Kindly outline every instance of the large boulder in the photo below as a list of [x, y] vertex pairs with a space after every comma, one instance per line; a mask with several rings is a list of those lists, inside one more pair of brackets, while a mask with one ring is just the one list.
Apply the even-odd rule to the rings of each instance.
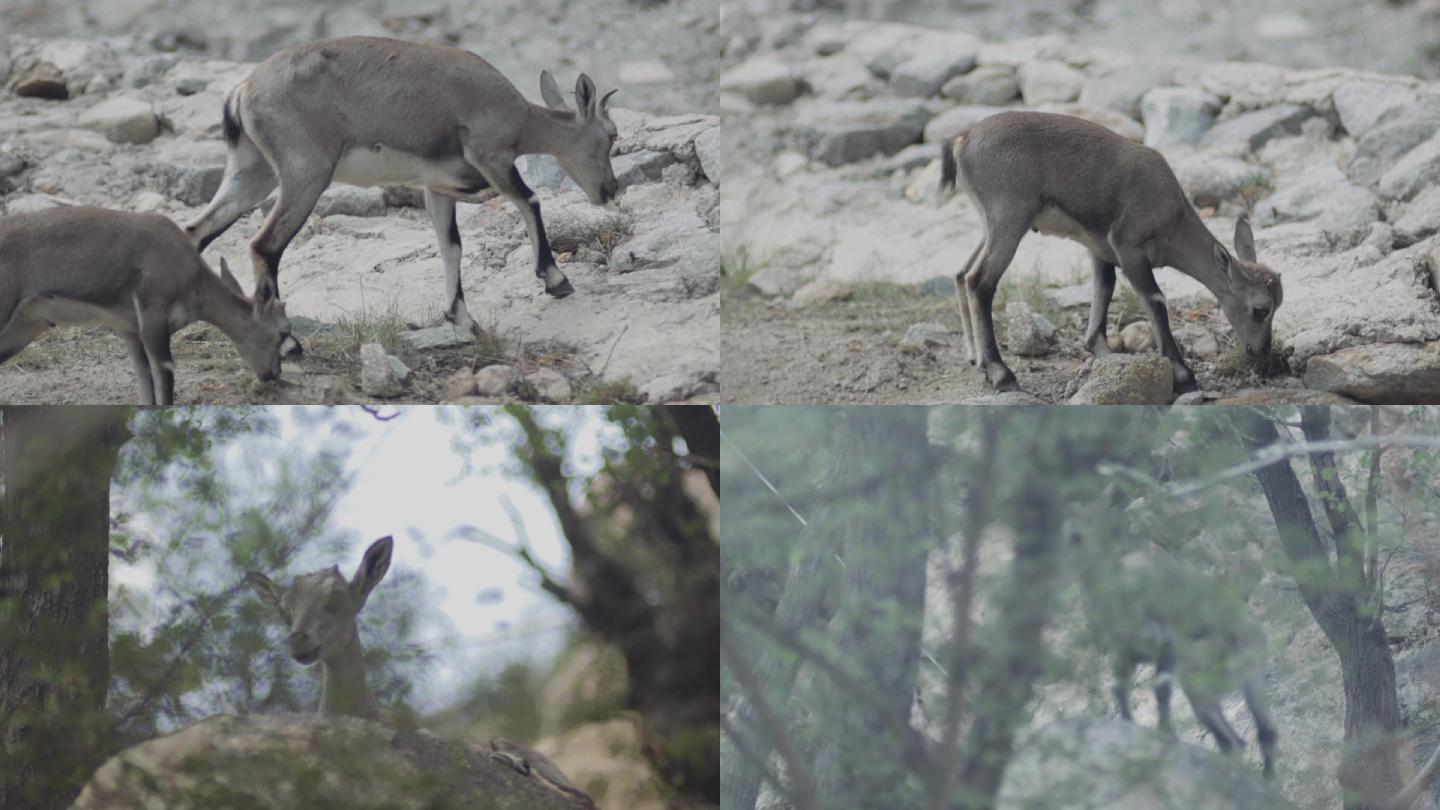
[[817, 103], [806, 108], [796, 117], [795, 132], [808, 146], [811, 157], [833, 166], [854, 162], [879, 154], [891, 155], [920, 140], [931, 115], [927, 108], [917, 103], [891, 99], [866, 102], [842, 101]]
[[720, 85], [721, 90], [736, 93], [757, 104], [787, 104], [799, 95], [800, 87], [788, 64], [769, 57], [757, 57], [746, 62], [725, 73], [721, 78]]
[[1381, 196], [1387, 199], [1406, 200], [1416, 195], [1421, 189], [1440, 181], [1440, 133], [1437, 133], [1407, 152], [1380, 177], [1377, 188]]
[[1285, 222], [1313, 220], [1326, 237], [1344, 246], [1353, 245], [1367, 234], [1371, 226], [1382, 218], [1378, 201], [1368, 189], [1351, 184], [1340, 170], [1332, 165], [1318, 165], [1283, 180], [1274, 193], [1260, 202], [1255, 208], [1255, 224], [1261, 228]]
[[1213, 124], [1221, 106], [1221, 100], [1213, 94], [1191, 87], [1157, 87], [1147, 92], [1141, 102], [1142, 117], [1146, 128], [1145, 145], [1155, 147], [1196, 144]]
[[897, 65], [890, 75], [890, 88], [895, 95], [905, 97], [928, 98], [939, 93], [948, 80], [973, 70], [976, 64], [976, 52], [972, 49], [958, 49], [931, 52], [917, 56]]
[[1283, 104], [1244, 113], [1215, 125], [1200, 138], [1200, 146], [1226, 146], [1234, 144], [1244, 144], [1250, 151], [1257, 151], [1268, 141], [1278, 136], [1300, 134], [1300, 124], [1315, 113], [1310, 108], [1292, 104]]
[[1156, 354], [1129, 355], [1123, 354], [1110, 354], [1098, 359], [1087, 378], [1070, 400], [1069, 404], [1108, 405], [1149, 404], [1169, 404], [1174, 398], [1172, 369], [1169, 361]]
[[1357, 144], [1353, 155], [1346, 165], [1346, 172], [1355, 183], [1372, 184], [1390, 169], [1396, 161], [1436, 133], [1440, 126], [1440, 110], [1426, 107], [1401, 111], [1366, 131]]
[[1079, 103], [1086, 106], [1106, 108], [1119, 112], [1137, 120], [1141, 117], [1140, 103], [1145, 94], [1155, 87], [1167, 84], [1169, 80], [1170, 70], [1167, 66], [1150, 63], [1140, 63], [1109, 69], [1089, 78], [1082, 89], [1079, 98]]
[[95, 105], [79, 117], [79, 123], [83, 126], [100, 131], [113, 143], [142, 144], [153, 141], [160, 131], [160, 123], [151, 104], [140, 99], [126, 96], [115, 96]]
[[1085, 83], [1085, 74], [1061, 62], [1033, 61], [1022, 64], [1018, 72], [1018, 77], [1021, 94], [1025, 103], [1032, 105], [1049, 102], [1065, 102], [1074, 101], [1079, 95]]
[[1013, 70], [1004, 66], [988, 65], [979, 67], [968, 73], [956, 76], [945, 83], [940, 91], [942, 96], [958, 103], [969, 105], [996, 105], [1005, 104], [1015, 99], [1019, 94], [1019, 86]]
[[1358, 346], [1311, 358], [1307, 366], [1304, 379], [1306, 387], [1343, 395], [1364, 402], [1382, 404], [1423, 404], [1440, 402], [1440, 342], [1432, 341], [1424, 344], [1380, 343]]
[[1357, 80], [1343, 83], [1333, 92], [1333, 102], [1342, 127], [1354, 137], [1359, 138], [1369, 132], [1390, 113], [1409, 108], [1417, 102], [1417, 96], [1413, 89], [1396, 83], [1364, 80]]
[[288, 810], [299, 807], [344, 807], [356, 810], [416, 810], [439, 807], [490, 807], [508, 810], [574, 810], [576, 804], [469, 745], [439, 737], [421, 729], [401, 728], [352, 717], [303, 715], [226, 715], [214, 716], [178, 732], [141, 743], [114, 756], [97, 770], [70, 810]]
[[1293, 810], [1293, 806], [1240, 760], [1136, 724], [1117, 719], [1079, 717], [1056, 721], [1036, 731], [1015, 755], [1006, 771], [997, 804], [998, 810], [1036, 810], [1058, 808], [1069, 810]]

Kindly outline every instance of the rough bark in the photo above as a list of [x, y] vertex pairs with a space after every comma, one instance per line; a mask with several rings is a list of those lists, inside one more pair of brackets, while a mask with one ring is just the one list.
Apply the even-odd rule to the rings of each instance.
[[656, 408], [637, 417], [654, 443], [648, 464], [614, 463], [592, 481], [588, 496], [590, 511], [584, 512], [571, 502], [569, 476], [562, 452], [526, 408], [509, 408], [524, 435], [517, 454], [552, 505], [572, 552], [572, 584], [561, 583], [542, 573], [542, 587], [575, 609], [591, 630], [618, 648], [627, 663], [629, 686], [626, 704], [643, 716], [647, 757], [668, 785], [686, 800], [717, 802], [720, 796], [719, 723], [716, 702], [719, 691], [719, 548], [708, 529], [702, 507], [685, 487], [685, 470], [668, 451], [679, 431], [667, 408]]
[[128, 408], [8, 408], [0, 409], [0, 591], [0, 793], [0, 808], [61, 808], [67, 806], [104, 756], [108, 733], [103, 711], [109, 676], [107, 599], [110, 477], [127, 433]]
[[[928, 552], [940, 544], [928, 523], [931, 485], [935, 470], [935, 453], [927, 442], [927, 408], [869, 408], [848, 410], [837, 439], [838, 452], [849, 459], [838, 485], [840, 547], [844, 565], [829, 634], [836, 649], [843, 650], [851, 669], [862, 676], [891, 722], [907, 722], [917, 684]], [[874, 756], [876, 719], [858, 711], [839, 711], [821, 720], [822, 741], [815, 757], [816, 782], [822, 808], [858, 807], [873, 810], [895, 807], [903, 773], [891, 758]], [[817, 705], [837, 709], [854, 702], [846, 691], [821, 678]], [[877, 481], [864, 494], [853, 491], [862, 479]], [[875, 474], [882, 469], [888, 474], [877, 480]]]
[[[1255, 473], [1269, 505], [1284, 552], [1299, 573], [1295, 579], [1305, 603], [1340, 659], [1345, 707], [1345, 745], [1338, 777], [1347, 810], [1387, 807], [1404, 784], [1400, 759], [1403, 722], [1400, 712], [1394, 666], [1382, 618], [1372, 609], [1376, 602], [1363, 572], [1364, 554], [1354, 537], [1358, 521], [1326, 453], [1312, 458], [1327, 517], [1337, 531], [1334, 557], [1316, 526], [1308, 499], [1289, 460], [1266, 466]], [[1277, 429], [1265, 413], [1248, 409], [1236, 412], [1234, 419], [1247, 446], [1255, 452], [1281, 440]], [[1306, 408], [1302, 424], [1307, 440], [1317, 441], [1328, 437], [1329, 414], [1326, 409]]]

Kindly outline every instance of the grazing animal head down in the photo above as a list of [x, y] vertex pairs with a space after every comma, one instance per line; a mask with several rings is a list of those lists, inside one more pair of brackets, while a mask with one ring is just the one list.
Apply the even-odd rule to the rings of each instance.
[[386, 574], [390, 564], [393, 539], [388, 536], [376, 541], [368, 548], [360, 566], [348, 582], [335, 567], [297, 576], [289, 588], [281, 588], [263, 574], [251, 571], [246, 576], [246, 580], [263, 602], [277, 610], [289, 629], [287, 640], [289, 653], [298, 663], [307, 666], [330, 658], [358, 639], [356, 617], [364, 605], [370, 592]]
[[[285, 305], [276, 297], [252, 306], [252, 317], [261, 328], [231, 336], [242, 358], [261, 382], [268, 382], [280, 378], [282, 359], [297, 361], [303, 358], [303, 351], [298, 341], [292, 336], [292, 325], [286, 314]], [[222, 282], [234, 293], [244, 298], [239, 284], [222, 257], [220, 264]]]
[[1234, 256], [1217, 241], [1214, 254], [1219, 272], [1229, 285], [1228, 294], [1218, 295], [1221, 308], [1248, 356], [1259, 359], [1269, 356], [1272, 340], [1272, 323], [1275, 312], [1282, 303], [1283, 291], [1279, 274], [1257, 261], [1252, 233], [1247, 216], [1242, 216], [1236, 225]]
[[551, 109], [574, 111], [578, 127], [568, 149], [555, 156], [561, 167], [586, 193], [593, 204], [604, 205], [618, 194], [618, 182], [614, 176], [610, 153], [619, 133], [608, 113], [608, 101], [617, 90], [612, 90], [597, 99], [597, 90], [592, 80], [582, 73], [577, 80], [575, 88], [576, 107], [572, 109], [564, 100], [554, 79], [547, 71], [542, 71], [540, 81], [542, 98]]

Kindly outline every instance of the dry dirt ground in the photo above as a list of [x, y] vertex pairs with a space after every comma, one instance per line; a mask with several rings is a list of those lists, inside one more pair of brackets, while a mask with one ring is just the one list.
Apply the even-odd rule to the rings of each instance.
[[[1023, 393], [998, 395], [964, 357], [953, 297], [939, 286], [863, 285], [848, 299], [797, 310], [729, 284], [724, 292], [721, 383], [727, 401], [743, 404], [909, 404], [995, 401], [1013, 404], [1064, 402], [1078, 387], [1091, 355], [1082, 347], [1087, 308], [1043, 305], [1045, 314], [1057, 327], [1052, 351], [1041, 357], [1023, 357], [1001, 351], [1017, 376]], [[1214, 359], [1189, 358], [1208, 401], [1244, 397], [1263, 384], [1268, 401], [1283, 399], [1283, 388], [1300, 386], [1300, 380], [1280, 375], [1265, 380], [1238, 360], [1238, 348], [1223, 344]], [[1219, 313], [1199, 299], [1171, 303], [1172, 325], [1192, 323], [1215, 335], [1228, 329]], [[900, 343], [910, 325], [923, 322], [940, 323], [953, 331], [948, 345], [921, 349], [904, 348]], [[1119, 320], [1135, 317], [1126, 313], [1129, 293], [1118, 284], [1108, 335], [1114, 347]], [[1003, 313], [1003, 296], [995, 308]]]

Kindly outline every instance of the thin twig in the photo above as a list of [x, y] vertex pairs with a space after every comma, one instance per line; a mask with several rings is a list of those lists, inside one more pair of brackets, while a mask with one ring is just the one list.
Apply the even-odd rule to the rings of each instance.
[[623, 327], [612, 344], [604, 362], [601, 367], [599, 372], [593, 376], [600, 377], [608, 367], [610, 361], [618, 344], [629, 327], [628, 321]]
[[733, 448], [741, 459], [755, 474], [764, 485], [774, 494], [796, 519], [802, 527], [808, 527], [808, 522], [784, 497], [778, 490], [753, 463], [738, 445], [728, 438], [722, 428], [720, 435], [722, 440]]

